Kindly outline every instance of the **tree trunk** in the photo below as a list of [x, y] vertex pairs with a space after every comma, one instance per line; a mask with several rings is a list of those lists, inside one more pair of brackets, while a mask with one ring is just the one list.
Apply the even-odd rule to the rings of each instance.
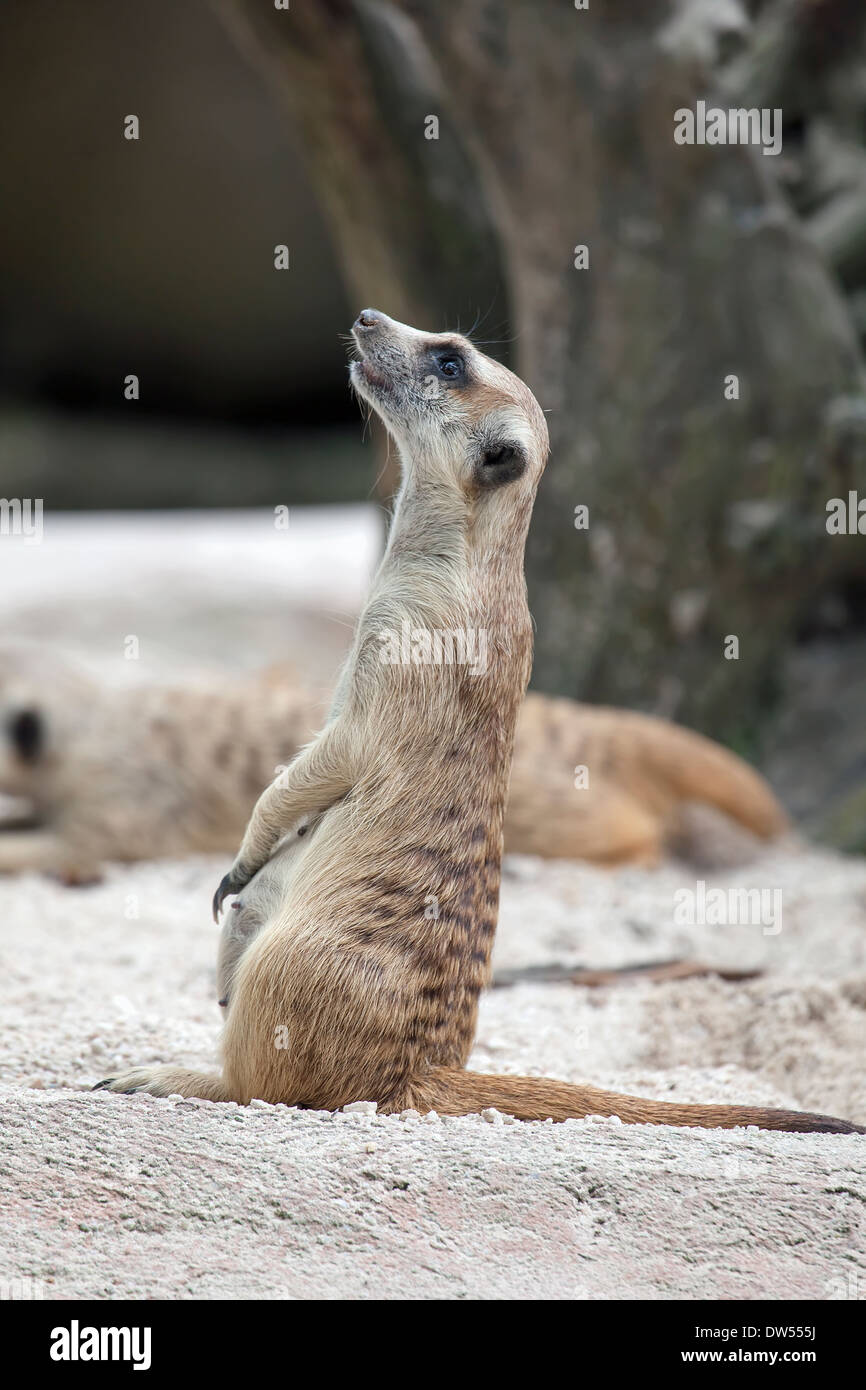
[[[856, 538], [827, 536], [825, 507], [863, 460], [863, 433], [845, 399], [863, 388], [859, 347], [838, 291], [774, 187], [772, 161], [753, 146], [676, 145], [673, 113], [714, 96], [673, 0], [625, 0], [583, 11], [557, 0], [471, 0], [445, 9], [422, 0], [330, 0], [275, 12], [248, 0], [230, 0], [237, 31], [255, 36], [299, 122], [349, 283], [359, 300], [436, 330], [492, 300], [510, 313], [514, 365], [548, 411], [553, 456], [538, 499], [528, 554], [530, 597], [537, 624], [535, 683], [546, 690], [666, 712], [750, 750], [772, 701], [779, 665], [818, 584], [862, 561]], [[428, 116], [439, 117], [439, 140], [424, 138]], [[578, 245], [588, 247], [589, 268], [574, 268]], [[574, 527], [577, 507], [588, 507], [589, 529]], [[724, 655], [730, 636], [739, 639], [738, 659]]]

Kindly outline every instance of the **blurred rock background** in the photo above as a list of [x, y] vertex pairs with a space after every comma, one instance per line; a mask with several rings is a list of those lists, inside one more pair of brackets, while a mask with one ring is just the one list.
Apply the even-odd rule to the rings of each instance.
[[[377, 469], [346, 387], [343, 333], [365, 302], [434, 329], [480, 321], [476, 337], [524, 375], [548, 410], [554, 452], [534, 522], [527, 567], [537, 628], [537, 687], [666, 714], [719, 737], [761, 764], [806, 827], [848, 850], [866, 849], [866, 536], [827, 536], [826, 501], [866, 487], [866, 7], [854, 0], [619, 0], [581, 12], [559, 0], [468, 0], [458, 8], [410, 0], [294, 0], [288, 12], [259, 0], [91, 0], [73, 7], [18, 0], [0, 14], [5, 206], [0, 233], [0, 492], [45, 499], [46, 509], [221, 507], [360, 501], [375, 494]], [[672, 111], [697, 102], [783, 109], [784, 150], [774, 159], [746, 147], [676, 147]], [[123, 139], [123, 118], [134, 113], [142, 124], [138, 142]], [[274, 270], [274, 245], [290, 247], [291, 270]], [[573, 268], [574, 245], [589, 246], [590, 270]], [[723, 659], [726, 635], [740, 637], [740, 660]], [[140, 377], [140, 400], [123, 399], [127, 374]], [[740, 400], [724, 399], [726, 374], [739, 375]], [[589, 530], [574, 530], [575, 506], [589, 507]], [[439, 120], [438, 140], [424, 138], [431, 113]]]
[[[298, 150], [298, 138], [205, 0], [178, 6], [170, 0], [87, 0], [80, 6], [59, 7], [37, 0], [4, 7], [0, 21], [0, 89], [3, 95], [5, 213], [0, 226], [0, 360], [2, 364], [2, 478], [6, 495], [41, 495], [55, 508], [269, 504], [290, 475], [292, 502], [364, 498], [370, 490], [339, 336], [354, 318]], [[123, 379], [132, 372], [141, 378], [138, 402], [124, 400]], [[274, 245], [291, 247], [291, 271], [274, 270]], [[124, 116], [139, 115], [140, 140], [122, 137]]]

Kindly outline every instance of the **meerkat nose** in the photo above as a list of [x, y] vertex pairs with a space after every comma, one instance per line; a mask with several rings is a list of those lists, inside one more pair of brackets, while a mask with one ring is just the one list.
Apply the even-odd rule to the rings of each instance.
[[353, 326], [355, 330], [366, 331], [374, 329], [381, 326], [382, 319], [382, 315], [375, 309], [368, 308], [361, 311]]

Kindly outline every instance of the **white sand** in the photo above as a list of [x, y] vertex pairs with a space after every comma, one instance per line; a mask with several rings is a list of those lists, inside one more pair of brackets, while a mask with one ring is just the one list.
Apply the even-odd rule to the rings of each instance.
[[[74, 890], [36, 877], [0, 879], [4, 1044], [0, 1065], [3, 1276], [39, 1279], [47, 1297], [416, 1298], [835, 1298], [866, 1287], [866, 1138], [678, 1130], [588, 1120], [557, 1126], [312, 1113], [89, 1093], [85, 1088], [120, 1066], [161, 1060], [211, 1067], [219, 1032], [214, 975], [215, 933], [207, 905], [224, 863], [202, 859], [111, 869], [103, 884]], [[491, 991], [483, 1001], [474, 1067], [590, 1081], [661, 1098], [775, 1103], [829, 1111], [866, 1124], [866, 864], [791, 843], [709, 880], [712, 885], [781, 891], [782, 930], [766, 936], [760, 926], [688, 927], [674, 925], [674, 893], [695, 885], [696, 870], [673, 862], [658, 871], [604, 871], [517, 858], [507, 861], [496, 962], [500, 969], [555, 960], [596, 966], [688, 955], [722, 966], [762, 968], [762, 978], [736, 985], [713, 978], [592, 990], [537, 984]], [[92, 593], [86, 616], [65, 609], [63, 595], [75, 555], [53, 556], [46, 538], [39, 584], [39, 609], [51, 628], [98, 657], [111, 652], [116, 630], [135, 631], [133, 611], [150, 613], [170, 671], [181, 666], [181, 618], [158, 622], [159, 565], [126, 574], [127, 600]], [[239, 622], [236, 646], [222, 652], [212, 625], [208, 565], [185, 591], [201, 626], [195, 658], [249, 665], [287, 654], [269, 644], [293, 596], [278, 584], [253, 630]], [[26, 631], [35, 608], [4, 588], [5, 630]], [[98, 541], [103, 523], [76, 518], [82, 530]], [[335, 580], [335, 600], [348, 607], [352, 596]], [[234, 593], [236, 614], [248, 596]]]

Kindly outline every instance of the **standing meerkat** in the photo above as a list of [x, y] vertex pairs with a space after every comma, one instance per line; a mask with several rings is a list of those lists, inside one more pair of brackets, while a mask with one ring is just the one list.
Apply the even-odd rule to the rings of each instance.
[[[360, 358], [350, 367], [354, 388], [382, 417], [399, 450], [403, 474], [389, 538], [325, 727], [258, 800], [236, 859], [213, 899], [215, 916], [228, 896], [236, 893], [248, 929], [234, 951], [221, 1076], [166, 1065], [134, 1069], [99, 1084], [110, 1089], [248, 1103], [252, 1098], [331, 1110], [357, 1100], [375, 1100], [384, 1113], [414, 1109], [456, 1115], [494, 1106], [527, 1121], [615, 1113], [625, 1121], [721, 1127], [750, 1124], [785, 1130], [852, 1132], [856, 1127], [831, 1117], [759, 1108], [661, 1103], [548, 1080], [471, 1073], [465, 1069], [475, 1033], [479, 994], [488, 980], [498, 905], [503, 820], [516, 721], [530, 671], [532, 640], [522, 555], [534, 498], [549, 448], [544, 413], [521, 380], [458, 336], [426, 334], [365, 309], [352, 329]], [[471, 663], [382, 659], [406, 620], [418, 633], [461, 633], [476, 657]]]

